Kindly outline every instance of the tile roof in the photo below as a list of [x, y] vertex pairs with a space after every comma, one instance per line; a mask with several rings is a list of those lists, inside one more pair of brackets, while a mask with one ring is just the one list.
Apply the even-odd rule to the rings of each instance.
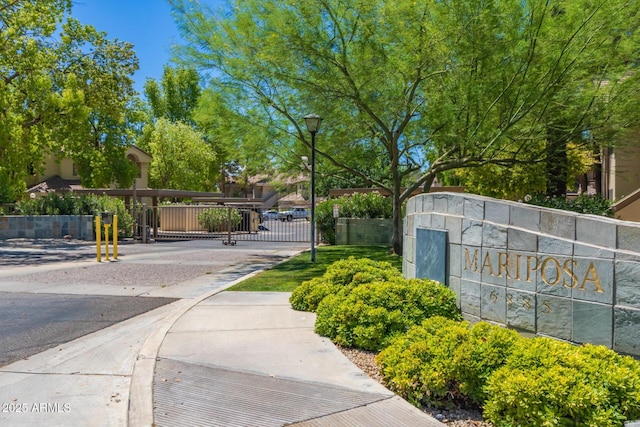
[[43, 193], [61, 191], [72, 191], [81, 189], [85, 188], [81, 184], [80, 179], [64, 179], [57, 175], [55, 175], [33, 186], [26, 191], [29, 193]]

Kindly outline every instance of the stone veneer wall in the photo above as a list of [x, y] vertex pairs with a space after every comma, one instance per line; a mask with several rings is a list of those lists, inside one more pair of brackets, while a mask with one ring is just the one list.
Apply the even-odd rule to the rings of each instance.
[[94, 240], [93, 229], [93, 217], [90, 215], [55, 215], [49, 216], [43, 215], [41, 216], [0, 216], [0, 239], [23, 238], [31, 239], [46, 238], [62, 238], [66, 235], [71, 235], [74, 239], [85, 240]]
[[338, 218], [336, 226], [336, 245], [386, 245], [391, 246], [393, 233], [393, 223], [391, 219], [374, 219], [352, 218]]
[[[456, 292], [459, 306], [467, 319], [474, 320], [482, 319], [509, 326], [519, 330], [578, 343], [602, 344], [622, 353], [640, 355], [640, 224], [590, 215], [586, 215], [466, 194], [436, 193], [416, 196], [408, 201], [404, 227], [403, 273], [407, 277], [432, 277], [445, 264], [446, 284]], [[439, 266], [433, 264], [434, 252], [445, 252]]]

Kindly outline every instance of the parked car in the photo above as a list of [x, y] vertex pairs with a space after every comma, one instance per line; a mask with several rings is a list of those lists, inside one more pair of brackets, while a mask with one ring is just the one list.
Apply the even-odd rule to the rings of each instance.
[[262, 220], [265, 221], [270, 220], [274, 220], [278, 219], [278, 212], [279, 211], [271, 209], [273, 210], [268, 210], [262, 213]]
[[303, 218], [309, 220], [309, 216], [310, 216], [309, 212], [307, 208], [294, 208], [289, 210], [283, 211], [278, 213], [278, 219], [282, 221], [292, 221], [295, 219], [299, 219]]

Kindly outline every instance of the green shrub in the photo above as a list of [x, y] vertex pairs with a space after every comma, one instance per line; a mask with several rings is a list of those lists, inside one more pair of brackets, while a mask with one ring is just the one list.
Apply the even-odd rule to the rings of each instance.
[[383, 261], [376, 261], [366, 258], [359, 258], [349, 257], [348, 259], [338, 261], [329, 266], [323, 276], [333, 283], [344, 286], [351, 284], [363, 284], [378, 280], [387, 280], [402, 277], [401, 272], [390, 263]]
[[404, 333], [411, 327], [432, 316], [441, 316], [459, 320], [461, 316], [455, 304], [456, 296], [452, 290], [436, 282], [428, 280], [395, 278], [389, 281], [375, 282], [359, 285], [350, 290], [343, 290], [335, 294], [326, 296], [319, 304], [316, 311], [317, 315], [315, 329], [318, 334], [329, 337], [338, 344], [349, 347], [356, 347], [368, 350], [379, 350], [385, 347], [394, 335]]
[[504, 366], [494, 372], [489, 379], [486, 390], [489, 397], [484, 408], [484, 416], [497, 427], [521, 425], [542, 426], [622, 426], [626, 420], [640, 419], [640, 363], [629, 357], [620, 355], [602, 346], [588, 345], [581, 347], [547, 338], [535, 338], [518, 342]]
[[390, 388], [416, 405], [441, 406], [465, 405], [471, 403], [477, 406], [481, 405], [485, 398], [484, 387], [491, 374], [503, 365], [510, 354], [515, 343], [522, 339], [515, 331], [481, 321], [470, 328], [468, 322], [459, 322], [441, 317], [432, 317], [409, 331], [406, 335], [395, 338], [378, 356], [377, 361], [381, 365], [383, 377]]
[[324, 277], [318, 277], [305, 281], [294, 289], [289, 299], [289, 301], [293, 309], [303, 311], [315, 312], [319, 303], [327, 296], [331, 294], [334, 294], [341, 290], [343, 286], [333, 283]]
[[[21, 215], [84, 215], [99, 216], [103, 212], [108, 211], [118, 216], [118, 235], [121, 237], [128, 237], [132, 236], [133, 218], [126, 209], [123, 200], [103, 195], [100, 196], [91, 194], [85, 195], [77, 195], [72, 192], [60, 193], [52, 192], [34, 199], [23, 199], [16, 204], [16, 212]], [[104, 238], [104, 227], [101, 234]], [[95, 221], [94, 223], [94, 236], [95, 234]]]
[[457, 370], [454, 364], [454, 357], [458, 348], [469, 340], [470, 331], [468, 322], [461, 322], [437, 316], [424, 320], [421, 324], [410, 329], [406, 334], [395, 337], [391, 342], [389, 346], [380, 352], [376, 359], [381, 368], [381, 372], [388, 387], [411, 403], [417, 406], [451, 406], [461, 398], [458, 391], [458, 384], [455, 380]]
[[353, 218], [392, 218], [393, 207], [391, 198], [381, 196], [379, 193], [372, 192], [364, 194], [358, 193], [351, 195], [327, 200], [318, 204], [315, 211], [318, 232], [324, 242], [331, 244], [335, 244], [335, 235], [333, 209], [334, 205], [338, 205], [338, 214], [340, 217]]
[[337, 293], [341, 289], [375, 281], [383, 281], [402, 277], [401, 272], [390, 263], [372, 260], [365, 258], [357, 259], [352, 256], [347, 259], [335, 262], [328, 267], [322, 277], [312, 279], [304, 282], [293, 291], [289, 301], [294, 309], [305, 311], [316, 311], [318, 304], [328, 295]]
[[79, 197], [70, 192], [60, 193], [51, 192], [34, 199], [24, 199], [18, 202], [15, 209], [22, 215], [72, 215], [91, 214], [83, 210], [82, 200], [83, 196]]
[[611, 201], [598, 194], [594, 195], [582, 194], [573, 199], [568, 199], [564, 197], [550, 197], [543, 194], [535, 194], [530, 197], [525, 198], [526, 203], [534, 205], [571, 211], [586, 214], [601, 215], [599, 216], [613, 217], [614, 214]]
[[205, 228], [209, 232], [229, 231], [229, 210], [231, 214], [230, 219], [231, 230], [233, 230], [239, 225], [242, 220], [242, 216], [237, 208], [214, 208], [210, 209], [207, 209], [198, 214], [197, 218], [200, 225]]
[[385, 381], [389, 388], [416, 405], [449, 406], [471, 403], [484, 407], [484, 417], [496, 427], [529, 426], [622, 426], [626, 420], [640, 419], [640, 363], [630, 357], [622, 356], [603, 346], [587, 345], [581, 347], [548, 338], [521, 338], [514, 331], [481, 322], [470, 328], [467, 322], [458, 322], [435, 316], [396, 338], [376, 357]]
[[480, 322], [473, 325], [467, 341], [461, 344], [455, 353], [453, 362], [455, 366], [455, 379], [459, 384], [459, 390], [462, 395], [476, 405], [482, 405], [487, 397], [484, 388], [489, 378], [494, 371], [503, 366], [513, 351], [514, 345], [520, 340], [524, 339], [516, 331], [496, 325], [492, 325], [486, 322]]
[[[93, 211], [92, 215], [96, 216], [101, 214], [103, 212], [110, 212], [118, 217], [118, 233], [119, 237], [133, 237], [133, 232], [134, 220], [130, 213], [127, 211], [123, 201], [117, 198], [106, 196], [95, 196], [88, 198], [83, 198], [81, 202], [84, 207], [87, 211]], [[103, 239], [104, 237], [104, 227], [103, 229]]]

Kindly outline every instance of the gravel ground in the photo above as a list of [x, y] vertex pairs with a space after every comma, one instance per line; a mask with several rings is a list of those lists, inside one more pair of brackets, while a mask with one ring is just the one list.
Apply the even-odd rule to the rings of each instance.
[[[428, 408], [422, 408], [422, 410], [450, 427], [491, 427], [493, 425], [483, 420], [482, 415], [479, 411], [459, 409], [453, 410], [443, 410]], [[386, 386], [382, 377], [379, 366], [375, 363], [376, 352], [368, 351], [337, 346], [346, 357], [374, 380]]]

